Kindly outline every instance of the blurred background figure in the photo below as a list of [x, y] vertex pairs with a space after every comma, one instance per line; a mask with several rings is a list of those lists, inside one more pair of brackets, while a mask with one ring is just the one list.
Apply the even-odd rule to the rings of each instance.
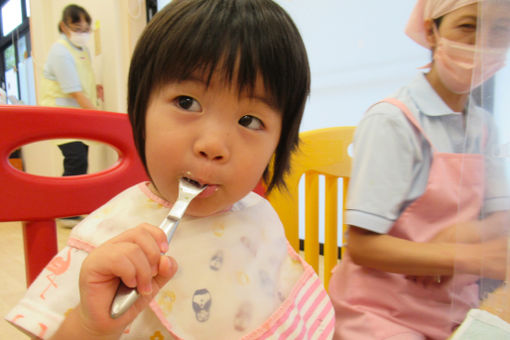
[[68, 5], [63, 11], [61, 20], [57, 26], [61, 34], [59, 39], [51, 48], [43, 71], [44, 79], [44, 87], [41, 105], [46, 106], [53, 106], [80, 107], [86, 109], [97, 109], [97, 98], [103, 99], [103, 90], [101, 85], [96, 85], [95, 77], [87, 44], [91, 36], [91, 17], [85, 9], [77, 5]]
[[[59, 39], [53, 44], [50, 50], [44, 67], [41, 106], [56, 106], [97, 109], [97, 99], [103, 100], [103, 90], [102, 85], [96, 85], [95, 75], [92, 67], [91, 56], [87, 44], [91, 35], [91, 18], [89, 14], [83, 7], [72, 4], [65, 7], [62, 13], [62, 18], [58, 25], [58, 29], [61, 34]], [[88, 167], [88, 150], [89, 146], [81, 141], [66, 141], [58, 145], [64, 157], [63, 165], [64, 169], [63, 176], [70, 176], [86, 174]]]
[[346, 253], [333, 273], [329, 289], [336, 311], [336, 339], [399, 339], [406, 340], [447, 339], [464, 318], [469, 309], [477, 306], [480, 299], [478, 283], [481, 276], [501, 280], [506, 276], [510, 198], [505, 172], [505, 162], [498, 152], [497, 130], [480, 87], [505, 65], [510, 38], [510, 2], [506, 0], [418, 0], [405, 32], [415, 41], [432, 52], [432, 60], [428, 69], [388, 98], [370, 107], [356, 130], [352, 173], [347, 203], [346, 222], [349, 226]]
[[[86, 45], [90, 38], [91, 30], [91, 17], [84, 8], [76, 5], [69, 5], [64, 8], [58, 28], [61, 35], [58, 41], [54, 43], [50, 50], [43, 72], [42, 106], [60, 106], [93, 109], [97, 109], [97, 98], [103, 99], [103, 89], [101, 85], [96, 85], [94, 73], [92, 66], [90, 53]], [[88, 146], [80, 141], [72, 141], [58, 145], [64, 157], [64, 176], [86, 174], [88, 166]]]

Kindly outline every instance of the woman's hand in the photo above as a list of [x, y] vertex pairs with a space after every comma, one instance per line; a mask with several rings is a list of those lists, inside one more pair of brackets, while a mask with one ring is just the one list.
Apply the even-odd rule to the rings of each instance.
[[407, 279], [425, 287], [440, 286], [445, 284], [452, 280], [452, 276], [443, 276], [437, 275], [435, 276], [406, 276], [406, 280]]
[[104, 90], [103, 85], [99, 84], [97, 84], [96, 87], [96, 95], [98, 100], [104, 101]]
[[482, 220], [474, 220], [458, 223], [445, 228], [433, 237], [429, 242], [465, 243], [478, 243], [501, 237], [509, 234], [510, 226], [510, 213], [506, 211], [499, 211], [491, 214]]
[[[453, 264], [452, 273], [468, 274], [495, 279], [502, 280], [508, 275], [507, 273], [510, 269], [507, 262], [509, 238], [505, 236], [504, 236], [484, 242], [473, 244], [456, 244], [452, 243], [451, 246], [456, 252], [455, 260]], [[451, 279], [451, 275], [445, 276], [436, 275], [418, 276], [409, 275], [405, 277], [424, 286], [435, 285], [439, 285], [444, 284]]]
[[458, 271], [489, 278], [501, 280], [504, 280], [508, 269], [507, 256], [509, 239], [506, 235], [501, 237], [470, 246], [471, 250], [464, 249], [465, 256], [461, 253], [456, 262], [456, 266], [458, 267]]
[[[96, 338], [107, 339], [118, 339], [124, 330], [149, 303], [158, 292], [175, 273], [177, 269], [177, 265], [173, 259], [161, 254], [166, 252], [168, 248], [166, 236], [163, 231], [156, 227], [148, 224], [143, 224], [125, 232], [103, 244], [91, 252], [84, 261], [80, 273], [80, 303], [70, 314], [57, 333], [55, 339], [69, 338], [69, 334], [77, 334], [78, 330], [92, 339]], [[127, 287], [136, 287], [140, 296], [133, 306], [117, 319], [111, 319], [110, 314], [110, 307], [121, 279]]]

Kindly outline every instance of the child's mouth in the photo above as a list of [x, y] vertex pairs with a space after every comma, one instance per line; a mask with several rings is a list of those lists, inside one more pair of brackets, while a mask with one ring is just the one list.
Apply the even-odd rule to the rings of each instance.
[[212, 185], [207, 185], [207, 187], [196, 197], [201, 198], [206, 198], [211, 196], [219, 190], [219, 189], [218, 185], [214, 185], [214, 184]]
[[190, 183], [199, 188], [201, 188], [207, 185], [204, 185], [199, 182], [188, 177], [183, 177], [183, 179]]
[[205, 187], [203, 186], [207, 187], [196, 197], [199, 198], [206, 198], [212, 196], [219, 188], [219, 186], [214, 184], [204, 184], [199, 181], [190, 178], [183, 175], [183, 179], [196, 186], [200, 188]]

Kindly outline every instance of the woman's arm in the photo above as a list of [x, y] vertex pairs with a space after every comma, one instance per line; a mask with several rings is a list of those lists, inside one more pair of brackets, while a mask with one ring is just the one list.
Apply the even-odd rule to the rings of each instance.
[[450, 243], [454, 242], [461, 243], [477, 243], [509, 235], [510, 225], [510, 213], [507, 211], [499, 211], [491, 214], [482, 220], [475, 220], [453, 225], [444, 229], [432, 238], [431, 242], [446, 242]]
[[410, 276], [451, 276], [455, 271], [468, 274], [479, 275], [483, 264], [484, 276], [497, 279], [504, 279], [506, 271], [506, 265], [507, 237], [501, 237], [487, 242], [466, 244], [451, 242], [414, 242], [384, 234], [378, 234], [353, 226], [349, 226], [347, 248], [351, 257], [356, 264], [363, 266], [388, 272], [404, 274]]
[[75, 92], [69, 93], [70, 96], [75, 99], [81, 108], [86, 109], [90, 109], [94, 110], [97, 109], [96, 107], [85, 94], [84, 92], [78, 91], [80, 92]]

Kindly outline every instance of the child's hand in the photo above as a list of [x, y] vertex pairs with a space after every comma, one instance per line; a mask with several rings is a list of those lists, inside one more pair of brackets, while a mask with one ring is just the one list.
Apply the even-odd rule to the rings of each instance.
[[[80, 305], [73, 311], [75, 320], [92, 336], [101, 336], [101, 338], [118, 338], [127, 326], [149, 303], [159, 290], [176, 272], [177, 266], [174, 260], [162, 254], [166, 252], [168, 248], [166, 237], [163, 231], [156, 227], [148, 224], [141, 224], [135, 228], [127, 231], [105, 243], [91, 252], [83, 263], [80, 274]], [[129, 287], [137, 287], [140, 297], [128, 311], [117, 319], [111, 319], [110, 314], [110, 307], [119, 283], [119, 277]]]

